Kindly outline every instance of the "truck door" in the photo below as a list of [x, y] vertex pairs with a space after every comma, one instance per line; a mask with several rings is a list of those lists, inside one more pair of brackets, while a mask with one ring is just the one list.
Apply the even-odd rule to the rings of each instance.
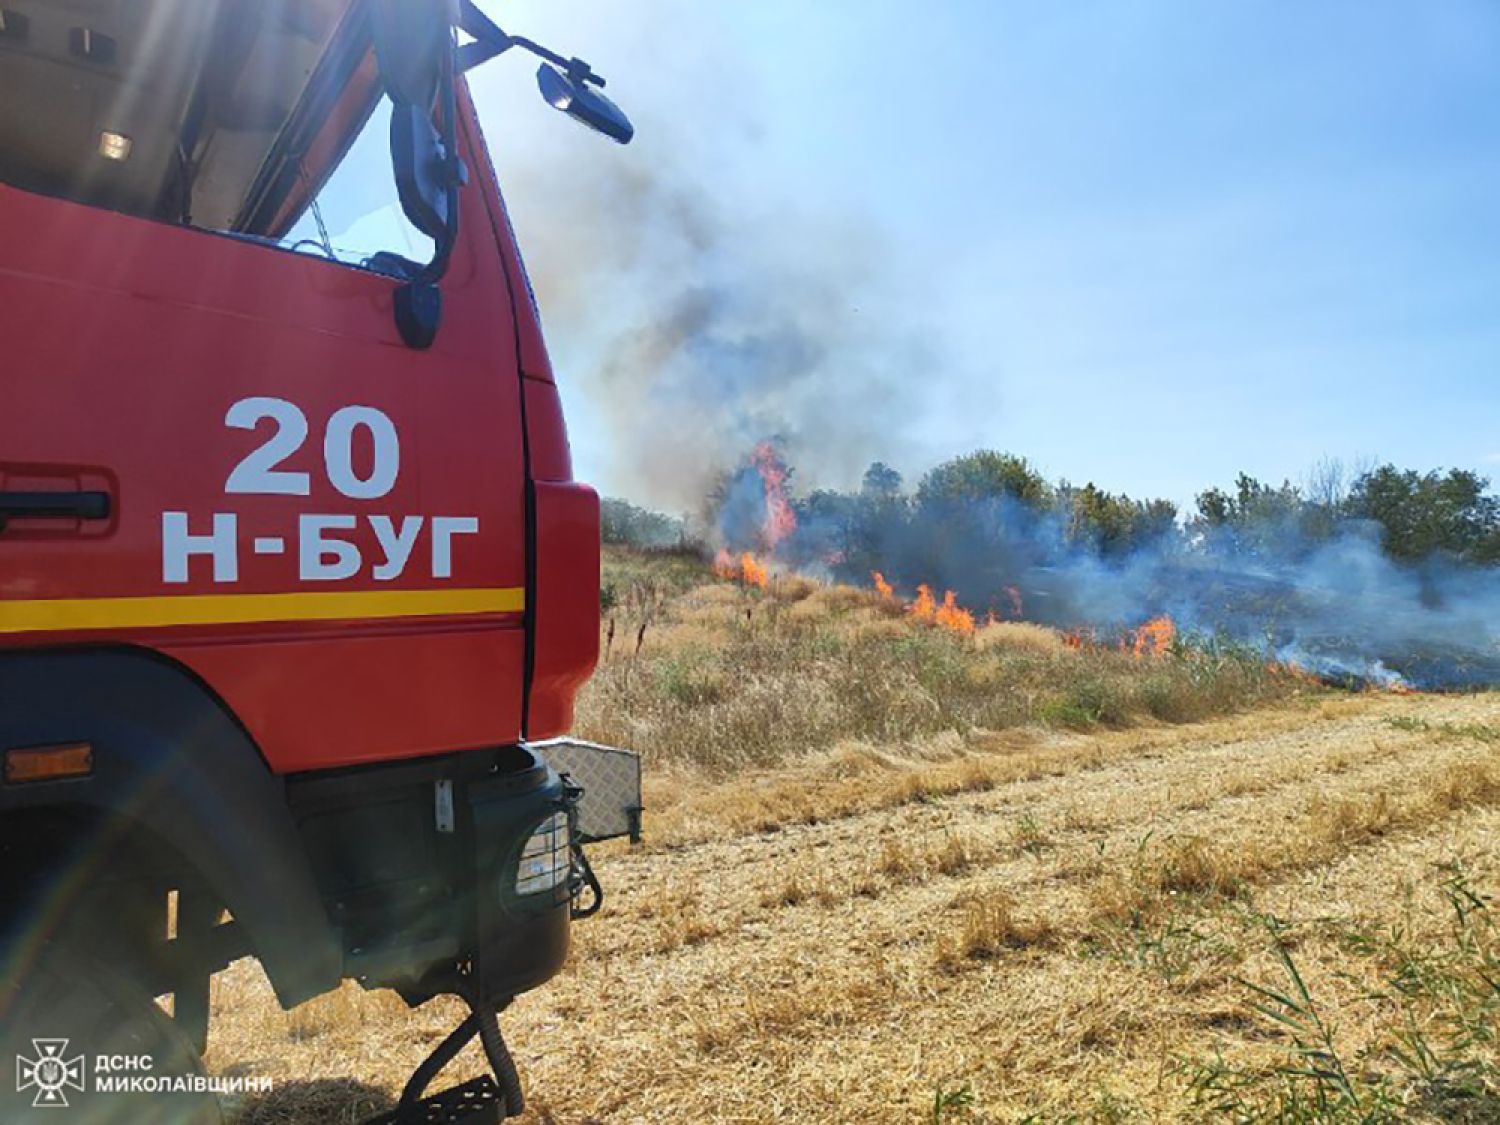
[[[520, 734], [525, 655], [526, 503], [520, 379], [510, 299], [480, 190], [461, 192], [460, 239], [443, 285], [443, 330], [429, 351], [408, 349], [397, 336], [391, 307], [403, 258], [418, 255], [393, 200], [372, 195], [385, 145], [374, 56], [339, 4], [324, 4], [325, 30], [294, 29], [323, 46], [305, 81], [272, 92], [294, 103], [284, 119], [233, 127], [245, 105], [274, 106], [267, 69], [241, 65], [234, 82], [184, 79], [183, 104], [118, 120], [119, 98], [83, 98], [60, 109], [82, 153], [58, 153], [61, 135], [25, 147], [4, 135], [27, 126], [0, 111], [0, 277], [0, 320], [9, 356], [0, 369], [0, 645], [117, 643], [149, 647], [190, 667], [229, 705], [278, 772], [320, 768], [514, 741]], [[112, 59], [69, 66], [103, 91], [127, 88], [130, 67], [152, 65], [154, 89], [170, 90], [177, 78], [121, 25]], [[170, 147], [150, 132], [170, 125], [190, 170], [168, 158], [158, 182], [108, 184]], [[3, 103], [36, 106], [55, 67], [24, 68], [18, 56], [0, 69], [40, 85]], [[29, 51], [66, 51], [67, 28], [31, 20]], [[205, 51], [236, 42], [221, 26], [207, 28]], [[197, 133], [185, 142], [178, 126], [203, 104]], [[272, 48], [261, 42], [238, 48], [253, 63]], [[70, 177], [41, 166], [77, 160]], [[354, 202], [338, 200], [341, 176]], [[269, 22], [258, 34], [290, 34]]]

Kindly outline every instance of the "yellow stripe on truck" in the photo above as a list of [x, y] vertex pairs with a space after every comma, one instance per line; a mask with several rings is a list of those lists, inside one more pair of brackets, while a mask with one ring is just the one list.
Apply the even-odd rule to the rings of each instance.
[[349, 620], [521, 612], [525, 606], [524, 587], [505, 588], [163, 596], [149, 597], [27, 600], [0, 600], [0, 633], [75, 631], [278, 622]]

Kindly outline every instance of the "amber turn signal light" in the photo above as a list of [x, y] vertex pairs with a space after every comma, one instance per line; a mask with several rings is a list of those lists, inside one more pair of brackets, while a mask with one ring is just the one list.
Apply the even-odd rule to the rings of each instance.
[[59, 780], [87, 776], [92, 773], [93, 763], [92, 748], [90, 744], [83, 743], [16, 749], [4, 753], [4, 781], [9, 784]]

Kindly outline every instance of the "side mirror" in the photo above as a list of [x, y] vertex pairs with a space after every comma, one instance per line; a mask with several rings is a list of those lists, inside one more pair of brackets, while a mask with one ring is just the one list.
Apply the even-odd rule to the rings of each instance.
[[457, 238], [459, 189], [466, 175], [457, 153], [454, 95], [455, 45], [450, 0], [373, 0], [372, 29], [382, 82], [391, 101], [390, 144], [393, 170], [402, 210], [413, 226], [434, 241], [434, 257], [394, 292], [394, 313], [398, 331], [406, 345], [420, 349], [432, 346], [443, 316], [439, 286]]
[[[566, 115], [624, 145], [632, 139], [635, 130], [624, 113], [597, 89], [605, 84], [581, 59], [568, 60], [530, 40], [503, 32], [470, 0], [369, 0], [373, 36], [382, 82], [393, 104], [390, 131], [392, 161], [401, 207], [413, 226], [434, 241], [433, 261], [412, 271], [394, 294], [395, 319], [403, 341], [415, 349], [431, 346], [441, 321], [442, 303], [438, 283], [446, 272], [458, 233], [459, 190], [468, 177], [457, 150], [456, 74], [518, 46], [546, 60], [537, 74], [543, 98]], [[473, 41], [457, 47], [454, 27], [467, 31]]]
[[551, 105], [587, 127], [623, 144], [628, 144], [634, 136], [634, 127], [621, 109], [599, 91], [606, 83], [580, 58], [567, 59], [532, 40], [506, 33], [484, 14], [472, 0], [459, 0], [459, 26], [474, 39], [458, 50], [458, 66], [466, 71], [515, 47], [529, 51], [544, 60], [537, 73], [538, 85], [544, 99]]
[[378, 0], [373, 6], [374, 37], [383, 85], [392, 102], [390, 141], [393, 168], [402, 210], [415, 228], [439, 244], [445, 240], [453, 216], [455, 176], [452, 153], [434, 117], [451, 63], [453, 49], [451, 27], [441, 0]]
[[573, 74], [544, 61], [537, 71], [538, 86], [544, 99], [554, 107], [585, 126], [610, 138], [621, 144], [628, 144], [633, 137], [634, 128], [624, 112], [602, 93], [590, 87], [586, 78], [575, 78]]
[[441, 242], [447, 232], [451, 214], [447, 153], [441, 135], [433, 123], [431, 112], [411, 103], [396, 102], [392, 109], [390, 124], [390, 147], [398, 196], [403, 212], [415, 228], [435, 242]]

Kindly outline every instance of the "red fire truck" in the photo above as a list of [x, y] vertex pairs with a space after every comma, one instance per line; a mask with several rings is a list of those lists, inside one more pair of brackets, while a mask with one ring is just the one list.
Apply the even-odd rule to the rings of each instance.
[[[463, 72], [513, 47], [541, 56], [541, 91], [553, 106], [622, 144], [633, 130], [587, 65], [503, 31], [468, 0], [0, 0], [0, 837], [0, 1059], [18, 1078], [0, 1083], [0, 1120], [216, 1122], [223, 1077], [202, 1074], [211, 974], [254, 955], [287, 1009], [353, 979], [418, 1004], [443, 994], [462, 996], [472, 1013], [418, 1070], [388, 1121], [486, 1120], [522, 1111], [520, 1084], [498, 1029], [497, 1011], [563, 966], [571, 922], [602, 897], [580, 844], [638, 831], [639, 773], [634, 756], [561, 738], [598, 652], [599, 511], [595, 492], [573, 480], [562, 411], [527, 277]], [[496, 1076], [427, 1096], [435, 1073], [478, 1036]]]

